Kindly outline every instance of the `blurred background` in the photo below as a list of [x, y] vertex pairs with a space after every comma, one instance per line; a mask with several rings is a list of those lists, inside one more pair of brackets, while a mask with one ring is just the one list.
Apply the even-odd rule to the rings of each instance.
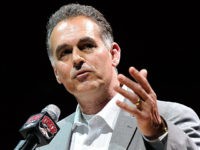
[[103, 13], [112, 26], [116, 42], [121, 46], [122, 52], [122, 56], [120, 64], [118, 68], [120, 73], [123, 73], [128, 76], [128, 68], [132, 65], [139, 69], [145, 68], [149, 71], [148, 79], [160, 100], [173, 101], [182, 103], [192, 108], [200, 115], [199, 92], [200, 88], [199, 69], [199, 25], [197, 17], [197, 10], [194, 4], [189, 5], [185, 3], [179, 4], [154, 4], [140, 3], [125, 1], [108, 1], [102, 0], [96, 1], [88, 0], [82, 1], [62, 0], [51, 0], [47, 1], [27, 1], [23, 2], [15, 1], [8, 1], [1, 5], [1, 50], [0, 54], [1, 58], [0, 68], [1, 80], [0, 108], [1, 118], [1, 136], [3, 140], [0, 145], [0, 149], [5, 150], [13, 149], [22, 138], [18, 131], [28, 118], [32, 115], [40, 112], [47, 105], [51, 103], [56, 104], [61, 110], [60, 120], [70, 114], [75, 110], [77, 104], [75, 100], [71, 95], [67, 93], [62, 85], [57, 84], [46, 51], [45, 39], [46, 35], [46, 23], [51, 14], [55, 12], [61, 5], [73, 2], [77, 2], [94, 6]]

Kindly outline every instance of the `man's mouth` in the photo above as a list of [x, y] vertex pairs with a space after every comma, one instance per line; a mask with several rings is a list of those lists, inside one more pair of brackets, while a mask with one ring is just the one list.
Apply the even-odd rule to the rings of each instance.
[[81, 71], [77, 71], [74, 76], [74, 78], [75, 78], [80, 81], [82, 81], [86, 79], [91, 71], [87, 70], [79, 70]]

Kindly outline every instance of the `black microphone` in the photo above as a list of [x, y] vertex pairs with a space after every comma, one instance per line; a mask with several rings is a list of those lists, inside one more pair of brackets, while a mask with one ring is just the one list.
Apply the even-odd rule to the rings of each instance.
[[60, 114], [60, 110], [57, 106], [53, 104], [50, 104], [43, 109], [42, 109], [41, 113], [40, 113], [30, 116], [23, 126], [21, 127], [19, 131], [25, 140], [21, 140], [15, 148], [14, 150], [35, 150], [36, 147], [45, 145], [49, 143], [53, 139], [60, 129], [56, 123], [58, 121]]

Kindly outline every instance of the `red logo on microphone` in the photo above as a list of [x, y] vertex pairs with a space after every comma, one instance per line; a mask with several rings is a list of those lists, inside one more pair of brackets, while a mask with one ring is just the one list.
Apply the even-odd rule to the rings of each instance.
[[49, 139], [53, 138], [55, 134], [56, 134], [58, 130], [57, 131], [57, 127], [54, 123], [48, 116], [44, 116], [42, 119], [42, 120], [39, 125], [39, 128], [42, 134], [48, 139]]

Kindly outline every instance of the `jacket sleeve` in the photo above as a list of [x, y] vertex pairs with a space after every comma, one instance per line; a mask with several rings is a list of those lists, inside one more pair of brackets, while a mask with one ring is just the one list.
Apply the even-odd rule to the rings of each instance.
[[166, 137], [161, 140], [158, 140], [154, 142], [148, 142], [148, 146], [149, 144], [153, 149], [154, 150], [200, 150], [200, 122], [199, 118], [195, 112], [194, 111], [194, 110], [184, 105], [180, 104], [177, 103], [168, 109], [167, 115], [163, 116], [167, 124], [168, 128], [168, 133]]

